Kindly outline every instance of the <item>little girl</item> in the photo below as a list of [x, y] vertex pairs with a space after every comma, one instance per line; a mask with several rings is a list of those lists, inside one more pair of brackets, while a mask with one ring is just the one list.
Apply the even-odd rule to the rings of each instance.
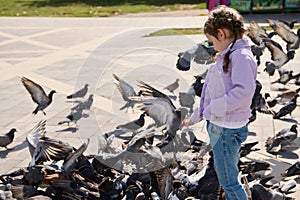
[[201, 93], [200, 106], [197, 108], [189, 119], [183, 119], [182, 126], [189, 126], [201, 121], [202, 119], [206, 119], [207, 123], [207, 130], [212, 148], [214, 157], [214, 165], [219, 181], [225, 192], [225, 196], [227, 200], [247, 200], [247, 195], [238, 177], [238, 172], [239, 150], [242, 142], [246, 140], [248, 132], [247, 122], [250, 115], [250, 110], [251, 100], [255, 90], [255, 83], [257, 72], [257, 66], [255, 60], [251, 51], [248, 39], [243, 37], [246, 30], [244, 27], [243, 18], [236, 10], [225, 6], [221, 6], [211, 11], [209, 17], [204, 26], [204, 32], [208, 40], [212, 42], [215, 48], [219, 53], [215, 63], [210, 67]]

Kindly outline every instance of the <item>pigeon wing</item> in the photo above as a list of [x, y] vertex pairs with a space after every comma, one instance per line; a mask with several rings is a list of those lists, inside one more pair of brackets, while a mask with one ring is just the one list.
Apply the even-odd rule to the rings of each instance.
[[37, 125], [33, 127], [29, 134], [26, 136], [26, 140], [28, 144], [28, 146], [31, 156], [33, 156], [33, 154], [38, 143], [40, 139], [41, 138], [45, 137], [46, 131], [46, 120], [41, 120]]
[[271, 59], [274, 61], [280, 60], [283, 59], [287, 59], [287, 58], [286, 54], [281, 50], [283, 49], [281, 49], [273, 43], [269, 41], [265, 41], [265, 44], [269, 51], [270, 51], [271, 55]]
[[30, 94], [32, 98], [32, 99], [35, 103], [40, 104], [43, 102], [47, 102], [48, 100], [48, 98], [45, 92], [41, 86], [40, 85], [25, 77], [21, 77], [23, 78], [21, 80], [26, 89]]
[[286, 24], [276, 20], [267, 19], [267, 20], [269, 24], [273, 29], [285, 42], [290, 43], [294, 43], [298, 39], [297, 35], [293, 32], [291, 31], [290, 27], [286, 25]]
[[73, 149], [73, 147], [68, 144], [58, 140], [47, 138], [42, 138], [38, 143], [36, 148], [31, 162], [31, 166], [35, 165], [35, 163], [39, 163], [41, 162], [53, 160], [57, 161], [63, 159], [71, 153]]
[[129, 84], [123, 80], [118, 77], [117, 75], [113, 74], [113, 75], [115, 79], [115, 81], [114, 81], [118, 89], [121, 94], [123, 99], [125, 100], [123, 101], [128, 101], [129, 99], [128, 97], [132, 96], [136, 96], [136, 93], [133, 87]]
[[141, 110], [145, 111], [155, 122], [157, 126], [161, 126], [165, 124], [169, 121], [170, 115], [172, 115], [173, 112], [172, 107], [168, 101], [169, 100], [167, 100], [163, 98], [148, 98], [150, 99], [146, 99], [143, 101], [143, 105], [141, 105]]

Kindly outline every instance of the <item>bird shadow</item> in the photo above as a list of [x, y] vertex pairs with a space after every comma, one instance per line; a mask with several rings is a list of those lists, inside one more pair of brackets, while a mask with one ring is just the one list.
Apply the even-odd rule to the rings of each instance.
[[291, 123], [299, 124], [297, 120], [290, 118], [281, 118], [277, 119], [279, 120]]
[[281, 88], [272, 87], [271, 90], [274, 91], [282, 92], [288, 90], [287, 88], [283, 88], [279, 87]]
[[77, 103], [78, 104], [83, 102], [79, 100], [78, 100], [66, 100], [67, 103]]
[[27, 147], [28, 145], [27, 141], [25, 139], [23, 142], [15, 146], [8, 150], [6, 148], [4, 151], [0, 151], [0, 158], [6, 158], [9, 153], [12, 152], [19, 151]]
[[77, 127], [69, 127], [64, 129], [58, 130], [55, 131], [57, 132], [70, 132], [75, 133], [79, 130], [78, 129]]
[[299, 157], [299, 155], [291, 151], [287, 150], [282, 150], [275, 155], [280, 156], [280, 158], [293, 159], [298, 159]]
[[248, 136], [256, 136], [258, 135], [254, 132], [248, 132]]

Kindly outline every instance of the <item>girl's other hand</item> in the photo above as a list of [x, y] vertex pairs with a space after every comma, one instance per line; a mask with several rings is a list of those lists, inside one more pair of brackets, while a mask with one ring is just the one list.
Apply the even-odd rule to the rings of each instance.
[[185, 118], [182, 122], [182, 124], [181, 122], [182, 127], [186, 127], [196, 124], [192, 121], [191, 120], [190, 118]]

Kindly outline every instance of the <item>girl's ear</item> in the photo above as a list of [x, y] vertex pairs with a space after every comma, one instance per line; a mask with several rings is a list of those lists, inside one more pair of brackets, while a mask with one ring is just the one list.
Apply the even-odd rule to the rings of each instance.
[[224, 30], [222, 29], [217, 29], [217, 35], [219, 40], [223, 40], [226, 39], [226, 34]]

